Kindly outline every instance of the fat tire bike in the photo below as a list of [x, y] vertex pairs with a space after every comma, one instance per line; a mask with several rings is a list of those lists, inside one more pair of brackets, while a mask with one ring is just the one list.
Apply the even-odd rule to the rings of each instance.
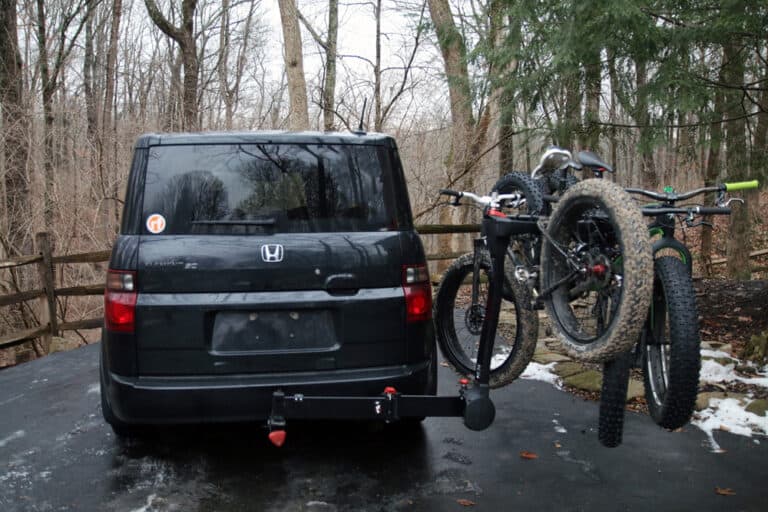
[[[501, 261], [502, 283], [507, 273], [503, 268], [511, 247], [524, 246], [530, 240], [530, 249], [523, 252], [524, 259], [529, 260], [530, 268], [523, 269], [529, 278], [535, 272], [542, 274], [540, 288], [532, 290], [530, 297], [535, 304], [542, 304], [557, 321], [556, 331], [562, 344], [583, 359], [608, 360], [625, 351], [634, 343], [649, 304], [652, 261], [648, 237], [636, 235], [643, 227], [641, 213], [626, 206], [630, 202], [625, 192], [611, 183], [591, 180], [575, 186], [565, 193], [550, 217], [522, 214], [508, 216], [500, 211], [503, 201], [525, 199], [522, 192], [498, 195], [487, 215], [511, 218], [528, 226], [515, 232], [506, 246]], [[451, 350], [451, 335], [456, 332], [456, 320], [454, 287], [447, 287], [443, 278], [435, 306], [438, 341], [443, 353], [456, 368], [461, 368], [461, 358], [471, 359], [472, 350]], [[476, 194], [445, 190], [440, 193], [454, 197], [453, 206], [458, 205], [461, 198], [466, 197], [482, 205]], [[483, 261], [473, 256], [472, 283], [481, 282], [474, 270], [474, 261]], [[584, 297], [599, 297], [588, 304], [582, 304]], [[516, 293], [519, 288], [509, 286], [509, 291]], [[467, 257], [462, 266], [469, 269]], [[483, 251], [478, 243], [476, 253]]]

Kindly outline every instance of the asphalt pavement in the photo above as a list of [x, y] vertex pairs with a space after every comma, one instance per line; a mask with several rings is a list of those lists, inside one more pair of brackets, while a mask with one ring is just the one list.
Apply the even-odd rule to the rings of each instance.
[[[629, 413], [622, 447], [606, 449], [596, 440], [597, 405], [572, 396], [545, 383], [521, 380], [491, 394], [497, 406], [497, 420], [487, 431], [473, 432], [464, 428], [459, 418], [428, 418], [421, 428], [388, 428], [362, 423], [288, 423], [286, 444], [278, 450], [268, 442], [265, 430], [255, 425], [163, 429], [144, 440], [120, 441], [103, 421], [99, 410], [98, 347], [93, 345], [0, 371], [0, 511], [328, 511], [590, 510], [727, 511], [767, 510], [768, 438], [752, 439], [718, 432], [715, 437], [725, 453], [711, 453], [705, 434], [691, 425], [675, 433], [657, 428], [647, 416]], [[456, 393], [456, 380], [449, 370], [441, 367], [441, 394]], [[733, 495], [718, 495], [716, 489], [730, 489]]]

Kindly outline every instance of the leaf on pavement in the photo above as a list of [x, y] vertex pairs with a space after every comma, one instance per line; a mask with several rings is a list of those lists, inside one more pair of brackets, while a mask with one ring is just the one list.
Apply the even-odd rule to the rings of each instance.
[[538, 455], [535, 453], [527, 451], [526, 452], [525, 450], [520, 452], [520, 457], [527, 460], [533, 460], [538, 458]]
[[456, 499], [457, 503], [465, 507], [470, 507], [476, 505], [476, 503], [470, 500], [466, 499]]
[[736, 495], [736, 492], [731, 488], [724, 488], [716, 487], [715, 490], [716, 494], [724, 496], [732, 496]]

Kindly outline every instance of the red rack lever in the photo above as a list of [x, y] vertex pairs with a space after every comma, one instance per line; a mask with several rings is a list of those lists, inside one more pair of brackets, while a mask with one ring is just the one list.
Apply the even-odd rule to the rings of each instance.
[[269, 439], [272, 444], [279, 448], [284, 444], [286, 437], [286, 431], [282, 430], [274, 430], [269, 433], [268, 436]]

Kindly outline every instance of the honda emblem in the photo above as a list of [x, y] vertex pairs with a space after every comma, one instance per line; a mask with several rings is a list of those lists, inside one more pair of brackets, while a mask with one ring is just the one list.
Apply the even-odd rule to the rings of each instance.
[[275, 263], [283, 261], [284, 249], [282, 245], [278, 244], [270, 244], [261, 246], [261, 257], [264, 262]]

